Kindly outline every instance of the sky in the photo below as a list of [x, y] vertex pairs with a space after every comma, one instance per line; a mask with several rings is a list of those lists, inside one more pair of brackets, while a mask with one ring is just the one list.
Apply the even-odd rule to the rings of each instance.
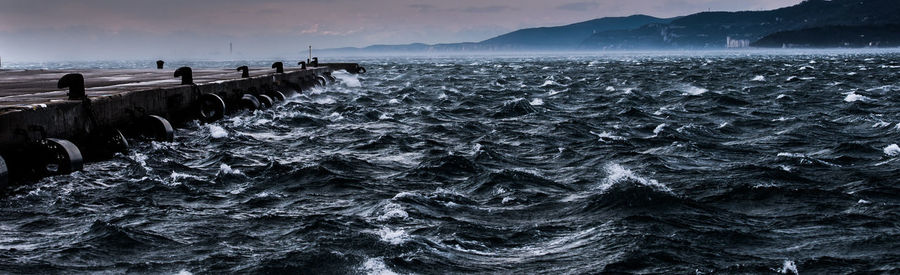
[[436, 1], [432, 0], [143, 0], [0, 0], [0, 59], [8, 61], [145, 60], [161, 58], [176, 59], [209, 59], [220, 60], [277, 57], [303, 56], [309, 44], [315, 48], [360, 47], [377, 44], [478, 42], [520, 28], [563, 25], [602, 17], [644, 14], [660, 17], [671, 17], [706, 11], [766, 10], [798, 4], [801, 0], [471, 0]]

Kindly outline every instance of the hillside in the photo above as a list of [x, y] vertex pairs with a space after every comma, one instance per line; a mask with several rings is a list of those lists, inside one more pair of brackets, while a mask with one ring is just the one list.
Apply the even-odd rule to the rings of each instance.
[[726, 37], [756, 41], [772, 33], [831, 25], [853, 26], [895, 24], [900, 23], [900, 3], [896, 0], [808, 0], [794, 6], [768, 11], [718, 12], [705, 12], [681, 17], [667, 24], [649, 24], [633, 30], [620, 30], [595, 33], [581, 44], [582, 48], [593, 49], [660, 48], [721, 48], [725, 46]]
[[615, 30], [623, 30], [634, 29], [652, 23], [668, 23], [674, 19], [665, 19], [644, 15], [633, 15], [626, 17], [609, 17], [591, 20], [563, 26], [553, 27], [530, 28], [519, 30], [492, 38], [478, 43], [480, 45], [503, 49], [570, 49], [578, 47], [583, 40], [594, 33]]
[[626, 17], [607, 17], [561, 26], [522, 29], [479, 42], [436, 44], [431, 45], [419, 43], [400, 45], [375, 45], [362, 48], [344, 48], [325, 50], [335, 52], [441, 52], [464, 51], [497, 51], [520, 50], [568, 50], [577, 49], [583, 40], [594, 33], [612, 30], [631, 29], [648, 24], [670, 22], [674, 19], [665, 19], [642, 15], [634, 15]]
[[769, 35], [753, 43], [752, 46], [757, 47], [812, 47], [819, 48], [842, 47], [858, 48], [859, 47], [896, 47], [900, 46], [900, 25], [867, 25], [865, 26], [828, 26], [809, 28], [798, 30], [780, 32]]

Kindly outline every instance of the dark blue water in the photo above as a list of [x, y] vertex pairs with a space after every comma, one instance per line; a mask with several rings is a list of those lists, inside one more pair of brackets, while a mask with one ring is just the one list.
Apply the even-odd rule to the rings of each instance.
[[175, 143], [133, 141], [133, 150], [108, 161], [89, 164], [83, 171], [16, 188], [9, 197], [0, 199], [0, 271], [14, 273], [148, 272], [153, 273], [584, 273], [607, 272], [648, 273], [899, 273], [900, 269], [900, 76], [900, 53], [831, 53], [820, 54], [682, 55], [473, 58], [373, 58], [360, 60], [370, 73], [359, 76], [337, 73], [338, 82], [326, 88], [307, 90], [272, 109], [233, 116], [212, 124], [189, 123], [178, 128]]

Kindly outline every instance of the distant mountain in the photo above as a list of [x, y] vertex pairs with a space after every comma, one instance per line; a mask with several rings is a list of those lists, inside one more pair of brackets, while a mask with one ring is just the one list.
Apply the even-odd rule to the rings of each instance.
[[794, 6], [768, 11], [718, 12], [704, 12], [678, 18], [667, 24], [649, 24], [633, 30], [616, 30], [597, 33], [585, 40], [581, 46], [586, 49], [676, 48], [725, 48], [727, 37], [740, 40], [756, 41], [770, 34], [787, 31], [826, 26], [851, 26], [900, 24], [900, 0], [808, 0]]
[[439, 52], [448, 51], [496, 51], [519, 50], [570, 50], [578, 48], [584, 39], [594, 33], [612, 30], [620, 30], [631, 29], [653, 23], [667, 23], [673, 20], [660, 18], [644, 15], [634, 15], [626, 17], [607, 17], [561, 26], [522, 29], [479, 42], [437, 44], [431, 45], [419, 43], [400, 45], [375, 45], [362, 48], [342, 48], [326, 50], [331, 51], [350, 52], [354, 51], [373, 52], [416, 52], [435, 51]]
[[[727, 38], [737, 40], [739, 45], [770, 47], [786, 45], [819, 47], [852, 46], [868, 45], [884, 47], [897, 45], [887, 41], [896, 41], [895, 25], [900, 25], [900, 0], [807, 0], [797, 5], [768, 11], [705, 12], [674, 18], [659, 18], [643, 15], [601, 18], [563, 26], [522, 29], [479, 42], [439, 44], [377, 45], [361, 48], [345, 48], [329, 50], [345, 52], [435, 52], [473, 51], [569, 50], [638, 49], [686, 49], [725, 48]], [[815, 35], [838, 35], [842, 37], [831, 39], [818, 39]]]
[[495, 37], [478, 43], [480, 45], [489, 46], [499, 49], [572, 49], [577, 47], [588, 37], [595, 33], [616, 30], [629, 30], [653, 23], [670, 23], [672, 18], [666, 19], [643, 15], [633, 15], [626, 17], [608, 17], [581, 22], [563, 26], [534, 28], [523, 29]]

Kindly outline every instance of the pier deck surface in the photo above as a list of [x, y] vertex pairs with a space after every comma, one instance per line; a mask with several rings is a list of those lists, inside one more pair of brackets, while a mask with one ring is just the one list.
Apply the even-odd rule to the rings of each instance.
[[[60, 78], [69, 73], [80, 73], [84, 75], [86, 95], [90, 97], [104, 96], [134, 91], [163, 88], [176, 86], [181, 84], [180, 78], [174, 78], [174, 69], [154, 69], [96, 70], [0, 70], [0, 113], [5, 109], [27, 108], [32, 105], [66, 100], [68, 89], [57, 89], [57, 83]], [[193, 83], [200, 84], [240, 79], [241, 73], [233, 69], [193, 69]], [[256, 77], [275, 74], [275, 69], [261, 68], [249, 68], [250, 77]], [[285, 73], [300, 71], [300, 68], [284, 68]]]

